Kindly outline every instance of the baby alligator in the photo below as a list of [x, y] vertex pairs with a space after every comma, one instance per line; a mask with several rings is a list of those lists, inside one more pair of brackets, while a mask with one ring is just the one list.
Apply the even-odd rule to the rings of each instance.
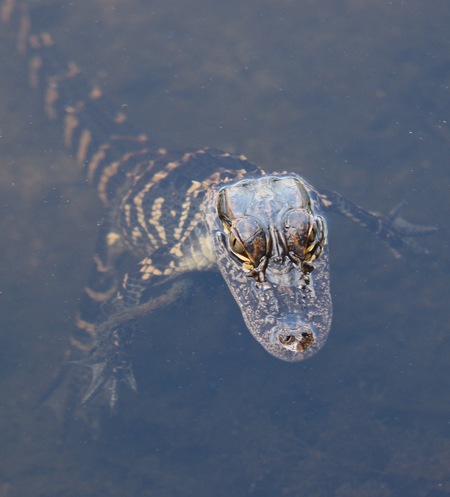
[[403, 220], [396, 211], [386, 218], [364, 210], [334, 192], [319, 192], [297, 173], [266, 173], [244, 157], [206, 148], [173, 152], [151, 147], [146, 135], [136, 132], [122, 112], [116, 112], [73, 62], [69, 62], [57, 51], [49, 34], [34, 32], [26, 9], [9, 0], [3, 3], [2, 18], [4, 22], [15, 18], [19, 28], [19, 49], [29, 55], [31, 83], [42, 88], [47, 115], [62, 120], [65, 142], [84, 169], [87, 180], [94, 186], [106, 209], [105, 220], [101, 227], [92, 270], [81, 303], [76, 330], [72, 336], [71, 360], [90, 367], [93, 375], [83, 401], [103, 390], [112, 406], [116, 403], [120, 382], [136, 388], [129, 352], [137, 318], [175, 300], [181, 292], [175, 278], [193, 271], [219, 269], [240, 309], [247, 327], [258, 342], [272, 355], [285, 361], [300, 361], [313, 355], [324, 345], [331, 327], [332, 307], [330, 292], [327, 225], [323, 211], [334, 210], [361, 225], [385, 242], [397, 256], [407, 247], [418, 249], [413, 237], [431, 232], [433, 228], [414, 225]]

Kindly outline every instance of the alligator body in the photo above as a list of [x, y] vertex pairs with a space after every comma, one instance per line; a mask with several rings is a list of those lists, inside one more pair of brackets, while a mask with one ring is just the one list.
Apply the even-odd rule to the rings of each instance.
[[[122, 112], [116, 112], [75, 63], [66, 60], [57, 50], [50, 35], [35, 30], [26, 9], [8, 0], [3, 3], [2, 18], [5, 23], [15, 19], [19, 29], [19, 47], [29, 58], [32, 85], [40, 87], [48, 117], [61, 120], [65, 142], [83, 168], [86, 178], [96, 190], [105, 207], [104, 223], [101, 227], [92, 270], [82, 298], [76, 329], [72, 336], [71, 357], [92, 370], [91, 382], [84, 397], [85, 401], [101, 391], [106, 392], [111, 406], [117, 401], [119, 383], [136, 386], [128, 351], [137, 318], [145, 310], [154, 311], [178, 298], [177, 277], [196, 271], [218, 269], [226, 282], [252, 335], [273, 356], [288, 361], [299, 361], [315, 354], [325, 344], [332, 322], [332, 304], [330, 294], [327, 223], [323, 212], [334, 210], [356, 222], [386, 242], [397, 256], [405, 248], [417, 248], [413, 237], [431, 232], [432, 228], [417, 226], [403, 220], [397, 213], [385, 218], [357, 206], [334, 192], [319, 192], [295, 172], [266, 173], [244, 157], [206, 148], [171, 152], [152, 146], [146, 135], [136, 130]], [[123, 262], [124, 257], [128, 262], [126, 271]]]

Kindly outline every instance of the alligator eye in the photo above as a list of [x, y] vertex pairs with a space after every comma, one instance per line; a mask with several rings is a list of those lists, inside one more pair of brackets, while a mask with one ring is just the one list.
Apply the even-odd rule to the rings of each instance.
[[324, 243], [324, 229], [323, 221], [321, 217], [314, 218], [310, 213], [303, 210], [291, 210], [287, 215], [285, 221], [285, 229], [287, 245], [292, 256], [300, 261], [307, 262], [312, 262], [321, 254]]
[[265, 233], [259, 221], [255, 218], [251, 216], [247, 216], [234, 220], [229, 236], [230, 250], [240, 259], [248, 263], [251, 268], [256, 268], [260, 263], [262, 259], [266, 256], [267, 246]]
[[231, 250], [237, 254], [241, 255], [245, 254], [245, 248], [242, 242], [232, 233], [231, 232], [229, 238], [230, 240]]
[[322, 217], [317, 217], [315, 223], [312, 227], [310, 233], [308, 237], [308, 244], [305, 251], [305, 261], [311, 262], [318, 258], [322, 252], [325, 240], [324, 235], [324, 225]]

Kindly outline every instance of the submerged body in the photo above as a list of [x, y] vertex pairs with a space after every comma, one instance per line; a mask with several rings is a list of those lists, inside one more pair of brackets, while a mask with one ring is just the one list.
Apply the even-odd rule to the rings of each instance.
[[316, 353], [324, 345], [331, 326], [332, 308], [330, 293], [327, 228], [324, 211], [336, 211], [361, 225], [384, 241], [397, 254], [406, 247], [416, 248], [412, 237], [428, 233], [434, 229], [410, 224], [394, 213], [385, 218], [364, 210], [334, 192], [319, 192], [296, 173], [266, 173], [243, 157], [209, 149], [170, 152], [151, 146], [147, 136], [134, 129], [123, 113], [117, 112], [74, 64], [57, 52], [48, 33], [34, 32], [26, 8], [17, 9], [14, 0], [7, 0], [2, 5], [2, 21], [7, 22], [17, 17], [20, 49], [30, 54], [30, 80], [43, 91], [45, 107], [49, 117], [61, 119], [65, 141], [84, 169], [86, 178], [96, 190], [107, 211], [100, 232], [92, 270], [81, 303], [76, 330], [72, 336], [71, 357], [91, 368], [92, 378], [84, 400], [105, 389], [111, 406], [117, 401], [117, 385], [122, 382], [136, 388], [128, 348], [134, 334], [136, 320], [144, 309], [153, 311], [177, 298], [175, 278], [193, 271], [219, 269], [239, 307], [247, 327], [259, 343], [273, 356], [288, 361], [299, 361]]
[[[157, 157], [141, 163], [132, 175], [133, 183], [121, 186], [125, 193], [112, 202], [108, 225], [102, 233], [97, 256], [101, 263], [95, 266], [91, 284], [87, 291], [86, 308], [92, 307], [92, 300], [109, 300], [112, 287], [102, 288], [109, 266], [112, 280], [117, 266], [114, 261], [124, 250], [139, 258], [136, 268], [127, 272], [119, 291], [119, 302], [126, 307], [136, 307], [144, 301], [146, 291], [184, 273], [201, 270], [219, 269], [239, 306], [248, 329], [265, 349], [280, 360], [297, 361], [312, 355], [324, 344], [331, 326], [332, 307], [329, 280], [327, 232], [320, 194], [301, 177], [293, 173], [267, 173], [256, 168], [243, 157], [206, 149], [174, 155], [161, 150]], [[96, 334], [90, 320], [78, 324], [92, 335]]]

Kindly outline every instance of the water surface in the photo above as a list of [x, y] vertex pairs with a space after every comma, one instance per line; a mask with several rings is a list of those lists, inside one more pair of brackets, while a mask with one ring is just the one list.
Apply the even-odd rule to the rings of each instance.
[[38, 2], [37, 22], [49, 27], [61, 49], [79, 63], [158, 145], [172, 148], [210, 146], [241, 153], [266, 169], [298, 171], [318, 188], [335, 189], [370, 209], [386, 213], [405, 200], [404, 216], [414, 222], [441, 226], [440, 233], [423, 240], [431, 255], [395, 260], [381, 243], [345, 220], [330, 216], [332, 280], [335, 315], [331, 337], [322, 352], [303, 364], [285, 364], [269, 356], [249, 335], [237, 308], [219, 275], [201, 275], [192, 296], [146, 321], [147, 332], [138, 339], [135, 367], [140, 389], [138, 396], [125, 395], [117, 415], [105, 421], [99, 440], [93, 441], [81, 423], [73, 425], [63, 441], [55, 415], [37, 402], [56, 373], [63, 354], [95, 242], [96, 226], [102, 213], [93, 193], [80, 185], [80, 172], [62, 148], [60, 128], [45, 119], [39, 98], [28, 88], [24, 63], [15, 54], [10, 30], [1, 26], [0, 119], [2, 258], [0, 380], [0, 496], [69, 496], [362, 497], [450, 497], [450, 380], [448, 216], [449, 209], [450, 15], [447, 2], [408, 1], [342, 0], [153, 1], [81, 0], [77, 2]]

